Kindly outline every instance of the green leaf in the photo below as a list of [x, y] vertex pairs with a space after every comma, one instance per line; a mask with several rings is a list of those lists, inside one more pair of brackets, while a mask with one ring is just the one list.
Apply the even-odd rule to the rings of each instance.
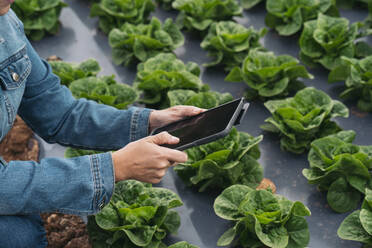
[[337, 232], [338, 236], [342, 239], [357, 241], [365, 243], [371, 243], [372, 241], [370, 234], [365, 231], [361, 224], [360, 219], [360, 210], [358, 210], [347, 216], [341, 224]]
[[360, 193], [348, 185], [347, 181], [343, 178], [341, 177], [332, 183], [328, 191], [327, 196], [327, 200], [331, 208], [335, 211], [341, 213], [347, 212], [356, 208], [360, 201]]

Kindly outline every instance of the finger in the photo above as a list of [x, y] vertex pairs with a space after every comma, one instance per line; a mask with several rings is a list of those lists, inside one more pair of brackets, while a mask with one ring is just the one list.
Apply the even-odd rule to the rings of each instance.
[[165, 154], [166, 159], [172, 163], [183, 163], [187, 161], [188, 159], [188, 157], [186, 153], [173, 149], [168, 148], [164, 147], [160, 147], [161, 150], [163, 154]]
[[159, 145], [166, 144], [175, 144], [179, 143], [179, 138], [173, 136], [166, 132], [162, 132], [156, 135], [150, 136], [147, 139], [147, 141], [152, 143], [155, 144]]
[[207, 110], [200, 108], [192, 106], [184, 106], [180, 105], [175, 107], [175, 111], [177, 112], [177, 115], [182, 116], [193, 116], [201, 113]]

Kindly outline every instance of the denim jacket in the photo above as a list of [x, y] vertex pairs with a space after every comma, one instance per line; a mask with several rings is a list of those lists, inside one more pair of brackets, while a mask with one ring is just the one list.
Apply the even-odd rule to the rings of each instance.
[[[148, 125], [150, 110], [134, 107], [127, 110], [120, 110], [83, 99], [76, 100], [71, 94], [68, 88], [61, 85], [58, 77], [54, 75], [48, 63], [39, 57], [25, 36], [22, 23], [11, 10], [0, 18], [0, 141], [10, 129], [17, 113], [21, 116], [26, 123], [41, 137], [49, 143], [57, 143], [73, 147], [108, 151], [122, 148], [128, 143], [148, 135]], [[58, 158], [44, 158], [39, 163], [32, 161], [12, 161], [8, 163], [0, 158], [0, 215], [31, 214], [45, 212], [58, 212], [81, 215], [94, 214], [103, 208], [110, 200], [114, 187], [114, 174], [111, 153], [107, 152], [98, 155], [84, 156], [70, 159]]]

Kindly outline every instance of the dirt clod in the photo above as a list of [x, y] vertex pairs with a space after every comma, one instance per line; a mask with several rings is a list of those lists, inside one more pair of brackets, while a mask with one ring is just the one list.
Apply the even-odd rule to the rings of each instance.
[[260, 185], [256, 188], [257, 190], [262, 189], [266, 189], [270, 188], [273, 194], [274, 193], [275, 195], [276, 191], [276, 185], [269, 179], [265, 178], [261, 181]]

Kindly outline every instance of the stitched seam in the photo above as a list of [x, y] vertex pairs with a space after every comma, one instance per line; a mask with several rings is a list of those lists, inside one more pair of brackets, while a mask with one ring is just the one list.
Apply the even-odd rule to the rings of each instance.
[[98, 157], [97, 155], [92, 155], [91, 157], [90, 155], [91, 165], [92, 165], [91, 168], [93, 176], [94, 189], [94, 193], [93, 200], [94, 204], [93, 209], [97, 209], [96, 208], [99, 204], [99, 198], [101, 194], [101, 189], [102, 187], [100, 178], [101, 178], [99, 170], [99, 166]]
[[[6, 81], [2, 80], [8, 90], [11, 90], [19, 88], [25, 81], [26, 79], [29, 75], [32, 67], [29, 59], [28, 56], [23, 56], [26, 60], [27, 66], [23, 73], [20, 76], [20, 78], [18, 82], [14, 82], [8, 83]], [[14, 72], [13, 71], [9, 69], [10, 73]]]
[[8, 124], [12, 125], [11, 124], [13, 123], [14, 111], [14, 110], [11, 104], [10, 103], [8, 98], [7, 95], [4, 95], [6, 110], [7, 108], [8, 118]]
[[26, 54], [26, 44], [22, 47], [11, 56], [2, 62], [0, 64], [0, 70], [2, 70], [10, 64], [19, 59]]
[[133, 114], [131, 122], [130, 131], [130, 141], [132, 141], [136, 140], [136, 133], [138, 122], [139, 115], [140, 113], [140, 109], [137, 109]]

